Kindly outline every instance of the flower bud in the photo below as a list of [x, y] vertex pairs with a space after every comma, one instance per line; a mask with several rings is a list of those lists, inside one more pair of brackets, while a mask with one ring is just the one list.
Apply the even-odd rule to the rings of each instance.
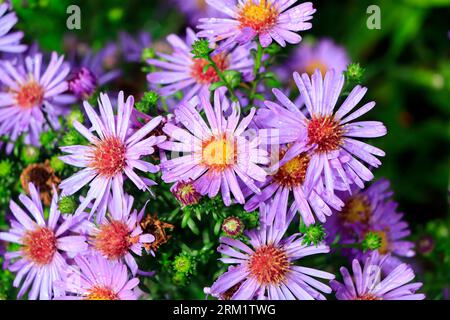
[[244, 229], [244, 225], [240, 219], [236, 217], [232, 216], [225, 219], [222, 224], [222, 229], [225, 234], [232, 237], [240, 235], [242, 233]]

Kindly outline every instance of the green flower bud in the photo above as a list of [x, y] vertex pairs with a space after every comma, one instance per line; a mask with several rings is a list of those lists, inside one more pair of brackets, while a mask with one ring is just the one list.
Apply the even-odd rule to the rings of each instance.
[[178, 272], [174, 274], [172, 278], [172, 282], [177, 286], [179, 286], [181, 287], [186, 285], [188, 280], [185, 274], [183, 273], [178, 273]]
[[146, 92], [140, 102], [136, 103], [136, 109], [141, 112], [147, 114], [149, 114], [156, 109], [158, 101], [159, 101], [159, 96], [156, 92], [152, 91], [148, 92]]
[[12, 170], [12, 163], [8, 160], [4, 160], [0, 161], [0, 177], [6, 177], [10, 175]]
[[22, 149], [21, 152], [20, 157], [22, 161], [26, 164], [36, 163], [38, 159], [40, 154], [40, 150], [37, 148], [29, 145], [25, 145]]
[[58, 201], [58, 205], [59, 211], [63, 214], [73, 214], [76, 210], [78, 206], [78, 202], [76, 200], [74, 196], [65, 196], [67, 197], [63, 197]]
[[79, 121], [77, 122], [82, 123], [84, 122], [84, 116], [80, 109], [76, 109], [71, 112], [66, 119], [68, 127], [73, 129], [73, 125], [75, 121]]
[[40, 138], [40, 142], [42, 146], [47, 147], [48, 147], [52, 145], [56, 139], [56, 134], [54, 131], [50, 130], [49, 131], [41, 133]]
[[76, 130], [72, 129], [65, 134], [62, 139], [62, 145], [65, 146], [77, 145], [82, 143], [83, 139], [83, 138]]
[[107, 14], [110, 21], [114, 22], [118, 22], [119, 21], [123, 18], [124, 12], [122, 8], [117, 7], [109, 10]]
[[155, 58], [155, 50], [152, 48], [144, 48], [142, 51], [141, 57], [141, 61], [144, 62], [148, 60], [148, 59], [152, 59]]
[[240, 72], [233, 70], [228, 70], [223, 72], [226, 82], [234, 89], [238, 87], [240, 84], [242, 80], [242, 77]]
[[362, 242], [362, 247], [364, 252], [368, 250], [376, 250], [382, 247], [382, 238], [380, 234], [373, 232], [368, 232]]
[[351, 63], [347, 68], [347, 69], [344, 73], [347, 80], [347, 81], [355, 83], [361, 83], [362, 80], [364, 75], [365, 69], [362, 68], [359, 63]]
[[193, 45], [192, 44], [192, 49], [191, 53], [193, 54], [195, 59], [205, 59], [209, 57], [209, 56], [214, 50], [210, 48], [210, 45], [208, 40], [204, 39], [200, 39], [200, 40], [195, 41]]
[[300, 231], [304, 234], [304, 238], [303, 239], [302, 244], [306, 244], [310, 245], [313, 244], [316, 246], [324, 240], [326, 236], [325, 230], [322, 224], [314, 224], [309, 226], [302, 225], [300, 229]]
[[50, 160], [50, 165], [52, 169], [56, 172], [60, 172], [64, 170], [65, 164], [64, 162], [59, 159], [59, 156], [52, 156]]
[[182, 252], [182, 253], [175, 257], [174, 261], [173, 262], [173, 268], [176, 273], [180, 273], [186, 275], [193, 274], [196, 268], [196, 265], [195, 258], [191, 255], [185, 252]]

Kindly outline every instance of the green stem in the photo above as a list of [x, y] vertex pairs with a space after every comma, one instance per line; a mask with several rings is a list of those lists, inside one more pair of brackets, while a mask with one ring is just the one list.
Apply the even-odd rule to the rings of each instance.
[[261, 68], [263, 54], [264, 52], [264, 50], [262, 46], [258, 40], [257, 43], [257, 50], [255, 59], [254, 72], [255, 78], [258, 76], [260, 68]]
[[209, 55], [207, 58], [207, 60], [211, 66], [212, 66], [216, 73], [227, 88], [231, 96], [232, 101], [237, 102], [238, 100], [238, 99], [233, 89], [226, 79], [225, 78], [222, 72], [214, 61]]
[[261, 42], [257, 41], [257, 50], [255, 58], [255, 62], [253, 71], [255, 78], [252, 83], [251, 90], [249, 95], [250, 105], [253, 105], [255, 94], [256, 96], [257, 87], [260, 81], [259, 72], [261, 67], [263, 55], [264, 53], [264, 49], [260, 43]]

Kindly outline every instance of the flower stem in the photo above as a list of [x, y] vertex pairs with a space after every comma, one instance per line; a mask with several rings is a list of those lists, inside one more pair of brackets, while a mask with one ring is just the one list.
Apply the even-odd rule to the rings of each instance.
[[238, 99], [233, 89], [227, 80], [224, 76], [222, 72], [219, 68], [215, 62], [211, 57], [212, 56], [208, 56], [207, 59], [207, 60], [211, 66], [212, 66], [216, 73], [227, 88], [231, 96], [232, 101], [234, 102], [238, 102]]
[[260, 68], [261, 68], [263, 54], [264, 52], [264, 50], [260, 42], [258, 40], [257, 42], [257, 50], [255, 60], [254, 68], [254, 72], [255, 78], [258, 76]]
[[253, 105], [254, 99], [256, 94], [258, 83], [259, 85], [260, 79], [259, 72], [262, 64], [262, 60], [264, 52], [264, 49], [259, 41], [257, 41], [257, 49], [256, 53], [254, 66], [253, 73], [255, 77], [255, 78], [252, 82], [251, 90], [249, 96], [250, 105]]

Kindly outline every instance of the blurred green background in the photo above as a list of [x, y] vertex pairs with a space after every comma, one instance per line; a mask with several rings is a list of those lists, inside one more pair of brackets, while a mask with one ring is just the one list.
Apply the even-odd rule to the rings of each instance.
[[[430, 298], [445, 298], [445, 287], [449, 285], [450, 270], [449, 215], [449, 190], [450, 102], [450, 0], [393, 0], [389, 1], [344, 0], [340, 1], [313, 1], [317, 9], [309, 35], [330, 37], [347, 48], [352, 61], [360, 63], [366, 70], [363, 84], [369, 88], [367, 99], [377, 101], [377, 107], [369, 114], [370, 118], [385, 122], [389, 135], [376, 141], [376, 145], [387, 152], [382, 167], [374, 171], [376, 176], [390, 179], [401, 209], [413, 230], [413, 240], [419, 241], [424, 235], [431, 235], [436, 243], [434, 252], [418, 257], [418, 268], [425, 270], [421, 276]], [[135, 32], [142, 30], [150, 32], [154, 40], [162, 39], [170, 33], [183, 33], [188, 20], [168, 1], [124, 1], [120, 0], [98, 1], [51, 0], [21, 1], [13, 0], [20, 21], [17, 27], [25, 32], [28, 44], [37, 41], [42, 49], [64, 51], [64, 36], [69, 32], [66, 27], [66, 8], [73, 3], [81, 7], [82, 30], [72, 32], [81, 40], [94, 48], [101, 48], [107, 41], [116, 41], [119, 31]], [[368, 5], [379, 5], [381, 12], [381, 30], [369, 30], [366, 26]], [[144, 81], [138, 84], [143, 92], [147, 86]], [[132, 74], [126, 74], [125, 78], [134, 79]]]

